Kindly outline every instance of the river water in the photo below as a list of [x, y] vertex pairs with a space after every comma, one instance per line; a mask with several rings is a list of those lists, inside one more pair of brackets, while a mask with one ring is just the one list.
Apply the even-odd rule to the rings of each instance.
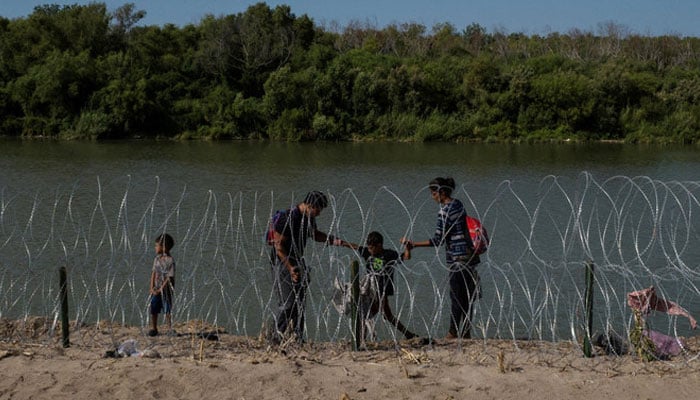
[[[639, 146], [608, 143], [586, 144], [467, 144], [201, 142], [82, 142], [2, 141], [0, 151], [0, 316], [13, 318], [37, 314], [55, 318], [57, 307], [57, 267], [68, 266], [71, 291], [71, 319], [145, 325], [148, 281], [155, 235], [165, 229], [175, 237], [174, 255], [178, 268], [175, 320], [202, 319], [225, 326], [230, 332], [256, 335], [275, 311], [275, 300], [271, 293], [267, 248], [262, 239], [271, 211], [298, 203], [309, 189], [329, 193], [331, 205], [318, 219], [319, 228], [359, 244], [370, 230], [382, 232], [386, 247], [399, 249], [398, 239], [405, 235], [420, 241], [432, 235], [437, 208], [425, 187], [434, 176], [452, 176], [459, 185], [455, 194], [488, 228], [493, 242], [480, 267], [483, 295], [476, 311], [476, 336], [555, 340], [581, 338], [585, 263], [596, 265], [594, 328], [625, 333], [631, 318], [625, 299], [626, 292], [654, 285], [660, 293], [698, 315], [700, 308], [699, 191], [700, 152], [694, 147]], [[417, 249], [405, 267], [397, 271], [397, 293], [390, 302], [402, 321], [423, 335], [444, 336], [449, 310], [443, 250]], [[339, 316], [332, 304], [334, 279], [349, 280], [348, 264], [357, 258], [351, 250], [310, 244], [306, 253], [313, 270], [307, 322], [309, 337], [320, 341], [348, 338], [347, 318]], [[690, 333], [685, 319], [654, 314], [650, 319], [656, 329], [684, 336]], [[392, 337], [393, 331], [380, 322], [379, 337]]]

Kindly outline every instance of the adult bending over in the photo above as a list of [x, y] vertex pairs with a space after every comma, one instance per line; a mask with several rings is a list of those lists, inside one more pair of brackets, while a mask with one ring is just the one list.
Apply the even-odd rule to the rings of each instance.
[[275, 270], [275, 280], [274, 285], [278, 298], [278, 311], [275, 317], [275, 325], [276, 331], [273, 337], [273, 341], [279, 343], [291, 323], [298, 342], [304, 342], [305, 308], [305, 294], [310, 281], [309, 274], [304, 258], [304, 251], [308, 238], [321, 242], [338, 246], [346, 242], [318, 230], [315, 219], [328, 204], [328, 199], [322, 192], [313, 191], [308, 193], [303, 201], [295, 207], [289, 210], [277, 219], [273, 227], [273, 266]]

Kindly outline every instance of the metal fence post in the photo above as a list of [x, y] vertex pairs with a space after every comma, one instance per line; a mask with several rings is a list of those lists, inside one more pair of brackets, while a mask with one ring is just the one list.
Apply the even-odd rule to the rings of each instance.
[[593, 356], [591, 339], [593, 322], [593, 299], [594, 277], [594, 265], [592, 261], [587, 261], [585, 271], [585, 280], [586, 284], [585, 297], [585, 308], [586, 330], [583, 343], [583, 349], [585, 357], [591, 357]]
[[67, 273], [66, 267], [64, 266], [59, 269], [60, 297], [61, 306], [60, 310], [62, 334], [62, 344], [64, 348], [70, 347], [69, 330], [68, 305]]

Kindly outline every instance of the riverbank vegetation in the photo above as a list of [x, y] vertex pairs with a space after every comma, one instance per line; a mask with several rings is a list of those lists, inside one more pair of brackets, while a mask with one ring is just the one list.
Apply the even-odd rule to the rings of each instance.
[[36, 7], [26, 18], [0, 20], [0, 136], [102, 139], [149, 137], [226, 139], [315, 140], [488, 141], [604, 140], [608, 141], [700, 143], [700, 37], [641, 36], [611, 22], [601, 24], [598, 32], [573, 31], [543, 35], [489, 32], [477, 23], [461, 28], [444, 23], [429, 27], [409, 22], [380, 27], [358, 22], [343, 26], [319, 26], [306, 15], [297, 16], [289, 6], [270, 7], [262, 2], [234, 15], [208, 16], [195, 25], [139, 26], [145, 14], [130, 3], [111, 11], [102, 2], [85, 5]]

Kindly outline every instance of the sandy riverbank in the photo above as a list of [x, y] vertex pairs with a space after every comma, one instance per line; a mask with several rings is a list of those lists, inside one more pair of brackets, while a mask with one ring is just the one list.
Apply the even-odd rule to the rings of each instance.
[[[0, 399], [81, 399], [86, 398], [144, 399], [157, 398], [188, 399], [218, 398], [225, 399], [494, 399], [540, 399], [553, 396], [563, 399], [614, 398], [619, 399], [693, 398], [700, 386], [700, 342], [697, 337], [686, 339], [689, 351], [668, 361], [643, 362], [631, 355], [616, 357], [598, 353], [594, 358], [584, 358], [577, 344], [503, 340], [436, 341], [426, 346], [417, 340], [371, 344], [368, 350], [355, 352], [348, 343], [308, 343], [303, 345], [269, 346], [265, 339], [228, 335], [223, 330], [193, 322], [177, 326], [178, 336], [146, 337], [140, 328], [101, 325], [72, 328], [70, 348], [62, 348], [60, 338], [50, 338], [38, 327], [18, 326], [16, 322], [4, 320], [0, 325]], [[138, 350], [147, 350], [142, 356], [115, 358], [107, 356], [128, 339], [135, 339]], [[210, 334], [208, 339], [196, 335], [203, 332]]]

